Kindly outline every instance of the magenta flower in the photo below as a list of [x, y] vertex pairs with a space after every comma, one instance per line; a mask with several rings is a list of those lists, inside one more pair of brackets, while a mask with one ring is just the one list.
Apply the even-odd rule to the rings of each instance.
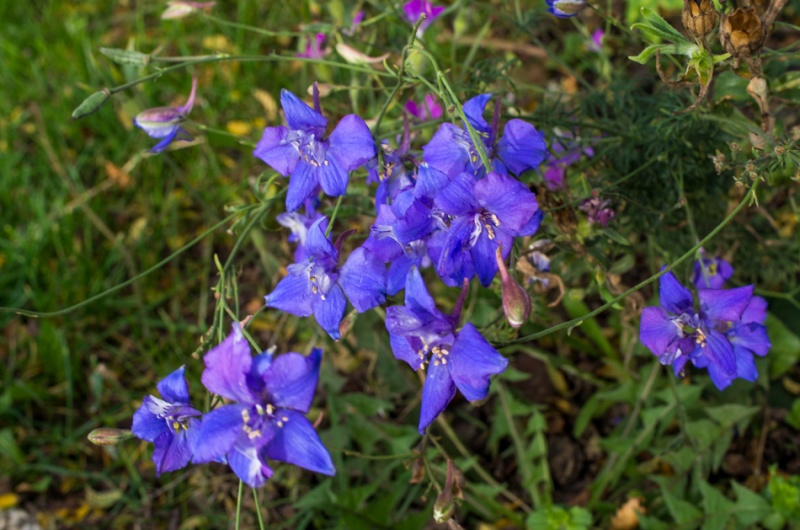
[[602, 50], [602, 46], [605, 33], [603, 30], [598, 28], [592, 34], [590, 43], [587, 46], [589, 50], [598, 53]]
[[324, 33], [318, 33], [312, 36], [307, 34], [306, 38], [306, 48], [304, 52], [295, 54], [297, 58], [321, 59], [324, 55], [323, 47], [326, 37]]
[[186, 103], [179, 107], [158, 107], [145, 110], [140, 113], [134, 118], [133, 123], [142, 129], [153, 138], [162, 140], [149, 151], [153, 153], [160, 153], [174, 140], [190, 141], [192, 137], [181, 127], [181, 123], [186, 119], [194, 104], [197, 86], [197, 78], [194, 78], [190, 95]]
[[404, 5], [403, 9], [407, 19], [411, 25], [415, 25], [423, 13], [427, 18], [420, 24], [417, 33], [417, 38], [421, 37], [426, 29], [432, 24], [433, 20], [439, 16], [446, 8], [442, 6], [434, 7], [430, 1], [426, 0], [411, 0]]
[[405, 105], [405, 110], [414, 117], [422, 121], [435, 120], [441, 118], [443, 111], [442, 107], [433, 95], [427, 94], [422, 103], [418, 104], [410, 99]]

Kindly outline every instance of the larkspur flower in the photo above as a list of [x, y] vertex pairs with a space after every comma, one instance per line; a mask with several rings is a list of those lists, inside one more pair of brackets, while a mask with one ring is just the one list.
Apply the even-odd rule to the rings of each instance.
[[281, 93], [281, 102], [288, 126], [267, 127], [253, 154], [282, 175], [290, 177], [286, 201], [287, 211], [294, 211], [320, 187], [328, 196], [340, 196], [346, 193], [350, 172], [363, 165], [375, 156], [375, 146], [369, 129], [363, 119], [354, 114], [343, 117], [327, 139], [323, 138], [327, 124], [326, 118], [319, 112], [318, 98], [315, 94], [315, 110], [290, 92], [284, 89]]
[[[531, 124], [519, 119], [511, 119], [506, 123], [501, 139], [497, 140], [499, 112], [495, 112], [494, 122], [490, 125], [483, 117], [483, 110], [493, 94], [485, 94], [474, 97], [463, 104], [463, 109], [467, 120], [481, 137], [494, 171], [505, 174], [512, 173], [518, 175], [530, 169], [536, 169], [548, 155], [544, 138]], [[486, 172], [478, 153], [477, 149], [467, 131], [450, 123], [443, 123], [429, 142], [423, 148], [423, 160], [452, 179], [459, 173], [466, 172], [481, 178]]]
[[133, 123], [145, 131], [151, 138], [162, 139], [157, 145], [149, 150], [153, 153], [159, 153], [166, 149], [169, 144], [176, 140], [191, 141], [191, 135], [180, 126], [191, 111], [195, 100], [197, 85], [197, 78], [193, 78], [191, 92], [187, 101], [183, 106], [175, 107], [158, 107], [145, 110], [140, 113], [133, 119]]
[[305, 51], [295, 55], [299, 58], [320, 59], [324, 57], [324, 53], [323, 46], [327, 36], [323, 33], [318, 33], [314, 35], [306, 35], [306, 44]]
[[305, 216], [297, 211], [291, 212], [284, 212], [276, 216], [277, 222], [292, 231], [287, 241], [297, 243], [297, 247], [294, 256], [296, 262], [303, 261], [307, 256], [305, 246], [308, 231], [315, 221], [322, 217], [322, 214], [315, 209], [319, 206], [319, 201], [315, 198], [310, 198], [305, 201]]
[[407, 101], [404, 107], [409, 114], [422, 121], [435, 120], [441, 118], [443, 111], [442, 107], [432, 94], [427, 94], [422, 102], [418, 104], [412, 100]]
[[275, 357], [268, 351], [252, 357], [251, 349], [238, 324], [234, 324], [233, 332], [221, 343], [205, 355], [202, 383], [211, 392], [233, 402], [213, 410], [205, 415], [195, 444], [193, 462], [198, 463], [210, 462], [225, 457], [230, 467], [241, 480], [252, 487], [262, 486], [273, 474], [265, 459], [290, 463], [314, 472], [330, 475], [336, 474], [329, 454], [309, 420], [304, 416], [311, 406], [318, 380], [322, 351], [315, 348], [308, 357], [292, 352]]
[[548, 189], [552, 191], [556, 191], [565, 187], [566, 168], [571, 165], [576, 163], [580, 160], [582, 156], [593, 157], [594, 151], [591, 146], [582, 146], [575, 135], [571, 132], [556, 129], [554, 133], [556, 137], [552, 143], [551, 149], [552, 153], [548, 156], [543, 175], [543, 180]]
[[325, 234], [329, 220], [322, 216], [308, 230], [306, 241], [306, 259], [287, 267], [288, 275], [280, 281], [272, 292], [265, 297], [266, 305], [297, 316], [306, 317], [313, 315], [322, 328], [335, 340], [340, 340], [339, 326], [346, 307], [346, 296], [358, 312], [364, 312], [385, 302], [386, 284], [386, 269], [374, 254], [364, 247], [359, 247], [352, 251], [342, 267], [338, 267], [340, 240], [335, 246]]
[[131, 431], [136, 437], [154, 444], [153, 460], [157, 476], [164, 472], [174, 471], [187, 465], [192, 457], [192, 447], [197, 438], [201, 424], [200, 418], [201, 412], [191, 407], [187, 384], [184, 375], [183, 365], [157, 384], [157, 388], [163, 399], [151, 395], [144, 398], [141, 407], [134, 413]]
[[697, 293], [699, 301], [699, 311], [695, 311], [692, 293], [679, 282], [673, 273], [669, 272], [661, 277], [659, 290], [662, 307], [647, 307], [642, 313], [640, 331], [640, 341], [653, 352], [664, 365], [672, 365], [676, 375], [680, 374], [687, 361], [691, 360], [696, 367], [707, 368], [713, 382], [720, 390], [730, 385], [735, 377], [753, 380], [752, 354], [765, 355], [770, 347], [765, 328], [761, 324], [765, 315], [765, 309], [759, 300], [753, 300], [753, 285], [732, 289], [699, 289]]
[[699, 289], [709, 288], [714, 289], [719, 289], [723, 287], [726, 281], [733, 276], [734, 270], [731, 264], [721, 258], [706, 257], [701, 248], [702, 259], [695, 262], [694, 267], [692, 281], [695, 286]]
[[542, 218], [535, 196], [524, 184], [514, 178], [491, 171], [485, 178], [479, 180], [467, 173], [461, 173], [436, 195], [434, 202], [437, 208], [451, 219], [448, 228], [436, 234], [430, 243], [437, 272], [447, 285], [456, 286], [476, 273], [482, 285], [489, 286], [498, 270], [495, 254], [497, 248], [501, 246], [504, 260], [512, 248], [514, 237], [533, 235], [537, 230]]
[[425, 31], [433, 22], [446, 8], [442, 6], [435, 6], [428, 0], [412, 0], [403, 5], [403, 10], [407, 19], [411, 25], [415, 25], [423, 13], [426, 18], [420, 25], [417, 31], [417, 37], [421, 38]]
[[546, 0], [548, 7], [548, 11], [558, 17], [563, 18], [568, 18], [576, 16], [581, 11], [585, 8], [587, 3], [586, 0]]
[[418, 269], [414, 268], [409, 273], [405, 290], [405, 305], [388, 307], [386, 311], [386, 325], [390, 335], [390, 343], [395, 357], [406, 362], [415, 370], [426, 369], [426, 377], [422, 392], [422, 402], [418, 429], [421, 434], [448, 405], [455, 395], [457, 388], [470, 402], [487, 398], [491, 377], [504, 371], [508, 364], [507, 360], [488, 343], [471, 323], [465, 324], [460, 330], [456, 331], [460, 311], [459, 302], [454, 315], [445, 315], [439, 311], [427, 290]]

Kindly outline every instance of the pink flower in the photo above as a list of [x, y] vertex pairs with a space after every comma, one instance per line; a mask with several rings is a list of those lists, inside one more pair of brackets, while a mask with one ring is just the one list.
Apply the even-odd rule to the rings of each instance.
[[410, 114], [420, 120], [425, 121], [438, 119], [442, 116], [443, 112], [442, 108], [433, 95], [427, 94], [422, 103], [418, 105], [415, 101], [409, 100], [405, 105], [405, 110]]
[[323, 47], [326, 37], [324, 33], [318, 33], [314, 36], [306, 35], [306, 48], [305, 52], [297, 53], [296, 57], [300, 58], [321, 59], [324, 55]]
[[416, 24], [422, 14], [427, 17], [420, 25], [417, 32], [417, 37], [421, 37], [425, 30], [432, 24], [433, 20], [439, 16], [446, 8], [442, 6], [434, 7], [430, 1], [426, 0], [411, 0], [404, 5], [403, 9], [408, 20], [412, 25]]

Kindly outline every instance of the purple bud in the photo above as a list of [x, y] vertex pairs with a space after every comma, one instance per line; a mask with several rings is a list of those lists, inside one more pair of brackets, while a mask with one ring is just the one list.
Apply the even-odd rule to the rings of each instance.
[[502, 247], [498, 247], [496, 251], [496, 260], [501, 278], [503, 310], [507, 321], [512, 328], [519, 328], [527, 321], [531, 311], [531, 301], [528, 292], [519, 285], [509, 273], [506, 267], [502, 254]]
[[193, 78], [190, 96], [184, 105], [176, 107], [158, 107], [145, 110], [139, 113], [133, 120], [134, 124], [142, 129], [153, 138], [162, 139], [162, 141], [150, 150], [155, 153], [162, 151], [175, 139], [188, 140], [192, 138], [180, 126], [192, 109], [195, 99], [197, 87], [197, 78]]

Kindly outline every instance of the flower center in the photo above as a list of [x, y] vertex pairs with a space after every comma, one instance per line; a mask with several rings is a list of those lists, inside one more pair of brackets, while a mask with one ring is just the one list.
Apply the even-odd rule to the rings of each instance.
[[329, 163], [326, 157], [328, 147], [327, 143], [316, 138], [314, 134], [296, 130], [289, 132], [282, 143], [288, 143], [294, 146], [299, 152], [302, 159], [311, 166], [318, 167], [322, 165], [328, 165]]
[[241, 415], [243, 423], [242, 427], [242, 431], [247, 434], [248, 438], [252, 440], [262, 436], [264, 426], [267, 421], [277, 417], [276, 423], [279, 428], [283, 427], [285, 423], [289, 421], [288, 417], [281, 414], [279, 410], [271, 404], [262, 405], [256, 404], [250, 408], [241, 410]]
[[432, 347], [424, 346], [417, 352], [417, 354], [420, 360], [420, 364], [419, 369], [424, 369], [425, 364], [433, 363], [434, 366], [445, 365], [448, 363], [448, 357], [450, 354], [451, 345], [438, 344]]

